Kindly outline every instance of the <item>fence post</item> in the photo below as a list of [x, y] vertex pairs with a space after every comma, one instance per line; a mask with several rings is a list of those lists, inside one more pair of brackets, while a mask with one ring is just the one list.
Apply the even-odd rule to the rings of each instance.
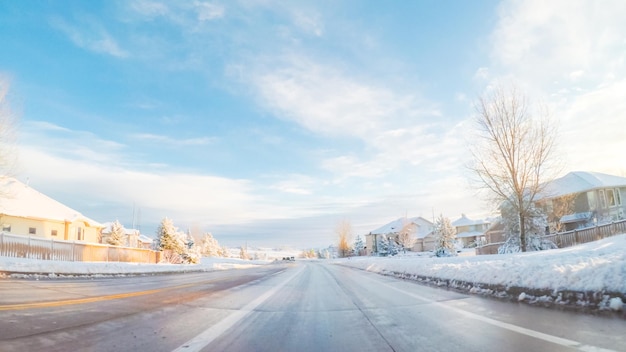
[[578, 233], [576, 229], [574, 231], [574, 243], [576, 246], [579, 242]]

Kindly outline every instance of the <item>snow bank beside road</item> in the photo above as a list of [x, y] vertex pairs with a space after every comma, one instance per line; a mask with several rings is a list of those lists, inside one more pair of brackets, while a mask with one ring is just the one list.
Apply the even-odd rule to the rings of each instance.
[[[499, 295], [513, 295], [524, 300], [563, 304], [586, 305], [596, 304], [611, 309], [623, 307], [616, 301], [626, 299], [626, 233], [599, 241], [568, 248], [546, 251], [517, 254], [443, 258], [409, 257], [354, 257], [349, 260], [342, 260], [340, 264], [374, 272], [434, 283], [443, 282], [447, 285], [468, 290], [472, 292]], [[543, 292], [543, 297], [537, 297], [536, 292]]]
[[268, 263], [268, 261], [246, 261], [238, 259], [226, 258], [203, 258], [200, 264], [189, 265], [173, 264], [154, 264], [134, 263], [112, 262], [83, 262], [51, 261], [6, 257], [0, 257], [0, 276], [2, 272], [8, 273], [13, 276], [36, 275], [53, 277], [56, 276], [113, 276], [146, 274], [175, 273], [197, 271], [209, 271], [230, 269], [237, 268], [247, 268]]

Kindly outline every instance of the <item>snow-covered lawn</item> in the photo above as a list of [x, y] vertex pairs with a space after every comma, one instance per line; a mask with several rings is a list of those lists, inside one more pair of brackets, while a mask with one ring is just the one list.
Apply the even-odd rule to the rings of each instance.
[[523, 301], [580, 306], [604, 309], [623, 310], [623, 302], [626, 298], [626, 233], [599, 241], [562, 249], [518, 254], [475, 256], [463, 256], [444, 258], [417, 256], [379, 257], [356, 257], [339, 260], [340, 264], [378, 273], [406, 278], [465, 290], [469, 292], [514, 298]]

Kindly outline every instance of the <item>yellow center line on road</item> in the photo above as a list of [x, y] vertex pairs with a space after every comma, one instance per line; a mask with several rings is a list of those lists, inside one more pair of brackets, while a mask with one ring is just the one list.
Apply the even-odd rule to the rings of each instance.
[[170, 290], [185, 288], [208, 283], [207, 281], [199, 283], [194, 283], [157, 289], [125, 293], [102, 296], [88, 297], [87, 298], [71, 299], [54, 301], [27, 303], [3, 305], [0, 305], [0, 311], [17, 310], [40, 308], [58, 307], [63, 306], [89, 303], [134, 297], [135, 297], [153, 294]]

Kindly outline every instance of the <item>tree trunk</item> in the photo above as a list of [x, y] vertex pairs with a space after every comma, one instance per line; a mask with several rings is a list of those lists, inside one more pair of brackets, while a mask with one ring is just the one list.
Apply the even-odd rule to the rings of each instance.
[[525, 217], [523, 211], [520, 211], [519, 215], [520, 227], [520, 245], [522, 253], [527, 251], [525, 223]]

